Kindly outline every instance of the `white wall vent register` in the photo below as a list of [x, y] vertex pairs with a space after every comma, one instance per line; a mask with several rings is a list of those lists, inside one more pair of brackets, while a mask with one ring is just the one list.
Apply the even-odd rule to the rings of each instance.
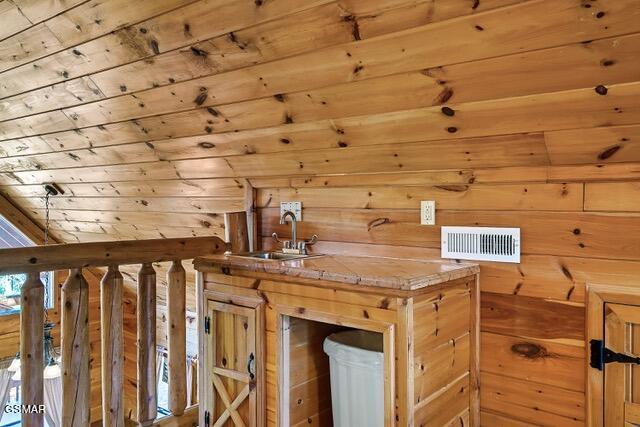
[[441, 230], [441, 257], [466, 260], [489, 261], [520, 263], [520, 228], [467, 227], [458, 227], [444, 226]]

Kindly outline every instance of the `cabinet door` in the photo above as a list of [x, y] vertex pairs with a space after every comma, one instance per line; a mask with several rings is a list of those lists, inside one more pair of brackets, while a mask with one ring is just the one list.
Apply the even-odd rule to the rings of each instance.
[[205, 414], [205, 424], [216, 427], [225, 426], [263, 426], [263, 405], [258, 405], [263, 393], [262, 380], [263, 363], [261, 345], [263, 332], [259, 327], [262, 323], [260, 319], [262, 307], [250, 308], [209, 300], [207, 304], [205, 324], [205, 376], [207, 396], [207, 406]]
[[[605, 426], [633, 426], [640, 425], [640, 368], [637, 364], [623, 363], [607, 363], [604, 367], [604, 394]], [[640, 306], [606, 303], [605, 308], [605, 347], [614, 352], [636, 357], [640, 356]]]

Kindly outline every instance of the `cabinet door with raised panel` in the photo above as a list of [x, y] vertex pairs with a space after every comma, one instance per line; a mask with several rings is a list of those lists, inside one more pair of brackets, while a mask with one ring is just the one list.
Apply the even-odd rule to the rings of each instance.
[[263, 332], [260, 327], [261, 306], [251, 308], [234, 305], [208, 299], [206, 306], [206, 314], [204, 326], [205, 374], [205, 425], [221, 427], [263, 426], [264, 410], [260, 403], [263, 396], [263, 357], [260, 343]]

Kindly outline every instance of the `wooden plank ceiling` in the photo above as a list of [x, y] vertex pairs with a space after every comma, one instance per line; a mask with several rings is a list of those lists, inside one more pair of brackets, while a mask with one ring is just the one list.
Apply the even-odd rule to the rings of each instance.
[[52, 200], [52, 226], [57, 237], [67, 242], [222, 234], [222, 212], [244, 209], [247, 185], [257, 188], [256, 205], [265, 245], [271, 232], [288, 233], [276, 222], [279, 200], [302, 200], [306, 208], [301, 235], [320, 234], [319, 251], [438, 257], [439, 228], [418, 226], [419, 200], [436, 200], [438, 225], [520, 226], [523, 234], [523, 262], [519, 265], [483, 263], [483, 418], [489, 426], [514, 418], [523, 424], [584, 425], [584, 303], [586, 282], [637, 284], [640, 263], [640, 0], [128, 0], [0, 0], [0, 191], [41, 223], [44, 217], [42, 183], [56, 181], [67, 193]]
[[[638, 58], [640, 43], [637, 1], [461, 0], [442, 2], [411, 0], [331, 0], [212, 1], [170, 0], [134, 2], [111, 0], [39, 2], [34, 0], [2, 1], [2, 22], [9, 22], [0, 42], [0, 190], [41, 220], [43, 216], [42, 182], [54, 181], [63, 185], [68, 197], [53, 200], [53, 226], [66, 241], [207, 234], [220, 231], [220, 212], [243, 209], [244, 178], [291, 175], [449, 170], [433, 179], [466, 184], [482, 180], [483, 174], [509, 173], [508, 167], [526, 167], [492, 180], [526, 180], [537, 171], [540, 181], [566, 181], [577, 173], [617, 174], [629, 167], [617, 161], [638, 161]], [[556, 165], [597, 163], [612, 164], [595, 172], [587, 166], [555, 169]]]

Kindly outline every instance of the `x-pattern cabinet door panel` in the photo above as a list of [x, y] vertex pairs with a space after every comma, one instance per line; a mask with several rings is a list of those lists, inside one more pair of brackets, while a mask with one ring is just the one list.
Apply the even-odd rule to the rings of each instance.
[[257, 334], [264, 332], [258, 331], [260, 308], [249, 308], [220, 302], [208, 299], [205, 323], [205, 367], [207, 386], [207, 397], [206, 420], [210, 426], [221, 427], [238, 427], [263, 425], [259, 420], [264, 416], [258, 413], [258, 402], [260, 390], [258, 377], [262, 366], [262, 352], [258, 343]]
[[[604, 370], [604, 386], [605, 426], [629, 426], [640, 425], [640, 366], [631, 364], [619, 363], [606, 363]], [[617, 353], [621, 353], [636, 357], [640, 355], [640, 306], [606, 303], [605, 308], [605, 347]]]

